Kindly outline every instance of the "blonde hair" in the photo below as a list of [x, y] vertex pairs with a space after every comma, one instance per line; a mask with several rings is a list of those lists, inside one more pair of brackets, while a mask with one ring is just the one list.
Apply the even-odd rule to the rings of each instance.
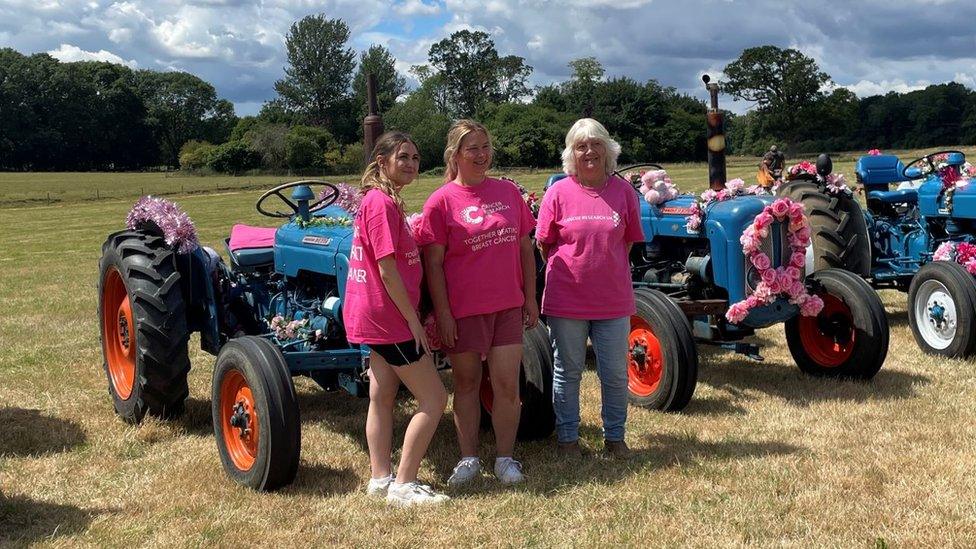
[[574, 147], [580, 141], [586, 139], [599, 139], [604, 145], [607, 152], [604, 159], [606, 175], [610, 175], [616, 170], [618, 158], [622, 147], [610, 137], [609, 133], [601, 123], [591, 118], [583, 118], [574, 123], [568, 132], [565, 139], [565, 147], [562, 154], [563, 171], [570, 176], [577, 173], [574, 154]]
[[416, 146], [410, 135], [399, 131], [390, 131], [381, 135], [375, 144], [371, 156], [371, 160], [365, 170], [361, 179], [361, 191], [363, 195], [371, 189], [378, 189], [391, 197], [399, 208], [401, 215], [405, 215], [405, 205], [399, 194], [396, 186], [387, 176], [377, 158], [382, 155], [385, 160], [393, 160], [400, 146], [407, 142]]
[[455, 158], [458, 152], [461, 143], [464, 137], [475, 132], [483, 132], [488, 139], [489, 145], [493, 147], [490, 133], [483, 125], [473, 120], [467, 119], [462, 119], [453, 123], [448, 133], [446, 147], [444, 152], [445, 172], [445, 182], [451, 181], [457, 177], [458, 173], [457, 166]]

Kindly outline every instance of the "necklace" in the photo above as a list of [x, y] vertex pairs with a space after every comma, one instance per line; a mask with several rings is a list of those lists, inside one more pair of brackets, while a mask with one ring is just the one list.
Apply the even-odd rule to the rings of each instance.
[[594, 196], [599, 196], [607, 187], [611, 178], [607, 177], [604, 181], [602, 185], [598, 187], [594, 187], [588, 186], [583, 184], [579, 178], [575, 178], [575, 180], [580, 187], [585, 192]]

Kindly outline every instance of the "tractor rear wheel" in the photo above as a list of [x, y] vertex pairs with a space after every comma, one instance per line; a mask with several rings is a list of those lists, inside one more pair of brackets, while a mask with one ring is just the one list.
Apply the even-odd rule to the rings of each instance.
[[813, 281], [814, 293], [824, 301], [824, 309], [815, 317], [796, 316], [785, 323], [785, 333], [789, 349], [799, 368], [805, 373], [816, 376], [862, 379], [870, 379], [880, 370], [887, 354], [889, 343], [889, 326], [884, 308], [877, 294], [863, 279], [852, 273], [838, 269], [826, 269], [807, 277]]
[[[546, 325], [540, 320], [536, 326], [524, 333], [523, 354], [519, 379], [519, 389], [521, 404], [521, 412], [517, 436], [519, 440], [541, 440], [549, 437], [555, 428], [555, 416], [552, 403], [553, 367], [553, 354]], [[483, 363], [483, 373], [480, 391], [480, 398], [482, 407], [481, 424], [483, 428], [490, 428], [493, 396], [488, 365]]]
[[813, 255], [813, 272], [828, 268], [841, 268], [863, 277], [870, 277], [871, 261], [871, 246], [864, 214], [859, 203], [852, 197], [839, 197], [824, 193], [816, 182], [802, 179], [784, 183], [777, 192], [778, 196], [787, 197], [802, 204], [810, 224]]
[[628, 380], [629, 400], [633, 405], [665, 411], [679, 411], [687, 405], [693, 395], [697, 381], [698, 362], [692, 332], [685, 315], [668, 297], [656, 290], [643, 289], [635, 291], [637, 314], [631, 317], [631, 329], [628, 341]]
[[116, 413], [129, 423], [139, 424], [146, 412], [164, 418], [171, 418], [181, 414], [188, 394], [187, 376], [190, 366], [187, 346], [189, 335], [175, 254], [165, 243], [162, 237], [139, 231], [122, 231], [110, 235], [102, 247], [99, 282], [99, 319], [105, 371], [108, 379], [108, 387]]
[[290, 484], [296, 476], [299, 464], [301, 441], [301, 428], [298, 404], [290, 373], [281, 351], [267, 340], [252, 335], [230, 340], [221, 350], [215, 363], [212, 387], [212, 414], [216, 441], [223, 468], [237, 483], [259, 491], [271, 491]]
[[958, 358], [971, 356], [976, 344], [976, 288], [973, 277], [959, 264], [946, 261], [936, 261], [924, 265], [913, 278], [908, 292], [908, 316], [913, 335], [921, 349], [928, 354]]

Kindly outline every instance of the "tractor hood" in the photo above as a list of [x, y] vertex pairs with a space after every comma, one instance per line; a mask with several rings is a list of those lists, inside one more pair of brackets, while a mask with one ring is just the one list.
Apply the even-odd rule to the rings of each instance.
[[946, 207], [945, 194], [942, 190], [942, 182], [939, 176], [927, 178], [925, 182], [918, 189], [920, 212], [927, 217], [945, 217], [949, 216], [959, 219], [976, 219], [976, 182], [972, 182], [964, 186], [957, 188], [953, 194], [951, 215]]
[[[348, 258], [352, 237], [352, 227], [345, 225], [321, 225], [302, 228], [293, 219], [277, 230], [275, 237], [274, 255], [276, 271], [290, 277], [297, 276], [299, 270], [336, 276], [336, 257], [340, 254]], [[312, 219], [324, 217], [347, 219], [352, 220], [346, 211], [336, 206], [331, 206], [315, 213]]]

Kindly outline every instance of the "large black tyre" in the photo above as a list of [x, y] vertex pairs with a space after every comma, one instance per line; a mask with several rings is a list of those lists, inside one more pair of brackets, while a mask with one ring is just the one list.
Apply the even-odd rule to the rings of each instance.
[[816, 376], [861, 379], [870, 379], [881, 369], [887, 354], [889, 345], [889, 327], [886, 313], [878, 295], [863, 279], [848, 271], [837, 269], [826, 269], [809, 276], [808, 280], [813, 292], [824, 301], [824, 309], [815, 317], [796, 316], [785, 323], [785, 333], [789, 349], [799, 368], [805, 373]]
[[[517, 435], [518, 440], [541, 440], [549, 437], [555, 428], [555, 417], [552, 401], [553, 373], [553, 355], [546, 325], [541, 320], [537, 326], [525, 332], [523, 342], [523, 357], [520, 370], [519, 383], [519, 394], [521, 402], [520, 420]], [[481, 406], [481, 427], [487, 429], [491, 428], [491, 414], [493, 395], [487, 364], [484, 364], [480, 394]]]
[[637, 314], [631, 317], [631, 326], [628, 342], [628, 391], [630, 403], [638, 406], [665, 411], [679, 411], [687, 405], [693, 394], [697, 381], [698, 360], [692, 333], [686, 317], [668, 297], [655, 290], [642, 289], [635, 292]]
[[839, 197], [824, 193], [816, 182], [802, 179], [784, 183], [776, 193], [780, 196], [787, 197], [802, 204], [810, 222], [812, 246], [814, 257], [813, 272], [828, 268], [841, 268], [863, 277], [870, 277], [871, 265], [871, 247], [864, 213], [858, 201], [852, 197]]
[[108, 387], [116, 413], [127, 422], [138, 424], [147, 412], [163, 418], [172, 418], [182, 413], [188, 393], [187, 375], [190, 368], [187, 345], [189, 336], [185, 308], [174, 251], [169, 248], [162, 237], [139, 231], [123, 231], [111, 234], [102, 246], [99, 281], [99, 316], [104, 368], [108, 379]]
[[908, 313], [909, 323], [917, 343], [925, 353], [958, 358], [971, 356], [976, 345], [976, 285], [972, 276], [960, 264], [944, 261], [936, 261], [924, 265], [912, 279], [908, 295]]
[[301, 428], [298, 404], [291, 376], [281, 351], [267, 340], [254, 336], [244, 336], [230, 341], [222, 348], [215, 363], [212, 387], [212, 413], [216, 442], [223, 467], [229, 476], [239, 484], [261, 491], [271, 491], [290, 484], [297, 474], [301, 445]]

